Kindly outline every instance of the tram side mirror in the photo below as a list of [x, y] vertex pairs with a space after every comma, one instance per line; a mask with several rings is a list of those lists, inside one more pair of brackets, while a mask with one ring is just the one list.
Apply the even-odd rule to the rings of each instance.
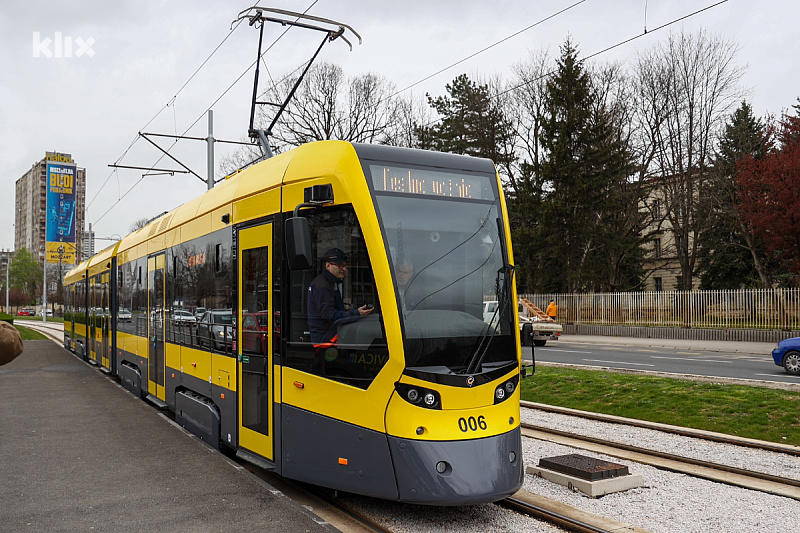
[[286, 227], [285, 234], [287, 259], [291, 270], [307, 270], [313, 266], [312, 255], [311, 238], [308, 220], [304, 217], [291, 217], [286, 220]]
[[531, 377], [535, 374], [535, 360], [530, 364], [522, 364], [520, 370], [521, 378], [523, 379]]

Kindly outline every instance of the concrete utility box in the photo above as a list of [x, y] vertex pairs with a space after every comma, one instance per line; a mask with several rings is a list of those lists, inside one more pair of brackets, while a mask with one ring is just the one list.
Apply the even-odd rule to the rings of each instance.
[[641, 486], [643, 482], [641, 475], [630, 474], [627, 466], [617, 464], [577, 454], [566, 455], [540, 459], [538, 466], [528, 466], [526, 472], [565, 486], [594, 498], [608, 494], [627, 490]]

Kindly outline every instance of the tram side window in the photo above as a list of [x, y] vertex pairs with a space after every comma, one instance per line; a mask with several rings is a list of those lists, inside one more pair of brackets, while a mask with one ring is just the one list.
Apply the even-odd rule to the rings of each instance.
[[75, 284], [75, 320], [76, 324], [81, 324], [86, 325], [86, 294], [85, 290], [86, 284], [85, 279], [82, 279]]
[[[232, 354], [233, 293], [232, 238], [231, 229], [224, 229], [188, 241], [172, 249], [174, 257], [167, 260], [167, 305], [169, 312], [168, 321], [171, 329], [167, 339], [174, 343], [195, 346]], [[222, 335], [218, 334], [220, 326], [204, 327], [200, 322], [204, 316], [218, 324], [222, 324]], [[207, 337], [211, 331], [216, 331], [218, 336], [213, 339]], [[209, 315], [204, 315], [205, 310], [214, 312]], [[191, 321], [190, 315], [199, 322]]]
[[134, 334], [131, 310], [132, 288], [131, 280], [132, 276], [132, 267], [131, 263], [118, 265], [117, 270], [117, 293], [116, 298], [117, 308], [115, 311], [117, 315], [117, 331]]
[[[311, 230], [313, 255], [315, 259], [313, 268], [305, 271], [292, 271], [290, 275], [289, 319], [286, 357], [286, 365], [299, 370], [367, 389], [388, 359], [388, 350], [378, 296], [369, 257], [358, 220], [352, 206], [345, 205], [305, 213]], [[309, 297], [311, 283], [326, 270], [325, 254], [334, 248], [345, 253], [346, 267], [337, 270], [343, 277], [338, 285], [341, 297], [341, 305], [346, 312], [367, 304], [374, 306], [374, 312], [365, 316], [349, 316], [327, 324], [336, 337], [322, 341], [312, 337], [309, 321]], [[321, 317], [311, 317], [319, 325]], [[283, 323], [285, 336], [287, 324]]]
[[133, 331], [135, 335], [145, 337], [147, 336], [147, 290], [146, 279], [147, 265], [146, 258], [140, 258], [130, 263], [131, 285], [130, 291], [131, 305], [130, 309], [132, 317], [131, 318]]
[[64, 320], [65, 324], [71, 322], [73, 313], [72, 309], [73, 301], [73, 291], [74, 285], [69, 285], [64, 288], [64, 295], [65, 299], [64, 306]]

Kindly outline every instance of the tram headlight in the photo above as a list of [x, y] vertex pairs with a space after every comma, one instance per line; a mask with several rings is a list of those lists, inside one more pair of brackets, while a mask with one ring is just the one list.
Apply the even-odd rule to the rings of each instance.
[[407, 395], [407, 399], [412, 403], [417, 403], [420, 397], [419, 393], [416, 389], [412, 388], [408, 390]]
[[395, 385], [395, 390], [402, 399], [418, 407], [433, 409], [441, 409], [441, 398], [437, 391], [423, 387], [409, 385], [397, 382]]
[[497, 385], [496, 386], [494, 397], [494, 404], [501, 403], [511, 397], [516, 390], [518, 384], [519, 376], [518, 374]]

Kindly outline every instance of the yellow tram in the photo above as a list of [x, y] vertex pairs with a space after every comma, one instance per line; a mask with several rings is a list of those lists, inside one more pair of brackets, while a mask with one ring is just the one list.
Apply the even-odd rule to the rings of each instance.
[[[518, 490], [523, 478], [519, 417], [520, 343], [508, 216], [497, 171], [489, 160], [411, 149], [325, 141], [307, 144], [257, 164], [229, 178], [215, 188], [156, 219], [67, 273], [65, 345], [79, 356], [119, 377], [123, 386], [137, 396], [174, 411], [176, 421], [213, 446], [229, 447], [244, 459], [292, 479], [386, 499], [438, 505], [457, 505], [498, 500]], [[374, 312], [335, 323], [335, 341], [322, 345], [312, 340], [309, 322], [309, 285], [325, 267], [322, 255], [332, 248], [346, 254], [347, 270], [338, 290], [345, 309], [373, 306]], [[494, 314], [484, 314], [484, 301], [500, 302]], [[396, 269], [405, 268], [402, 285]]]

